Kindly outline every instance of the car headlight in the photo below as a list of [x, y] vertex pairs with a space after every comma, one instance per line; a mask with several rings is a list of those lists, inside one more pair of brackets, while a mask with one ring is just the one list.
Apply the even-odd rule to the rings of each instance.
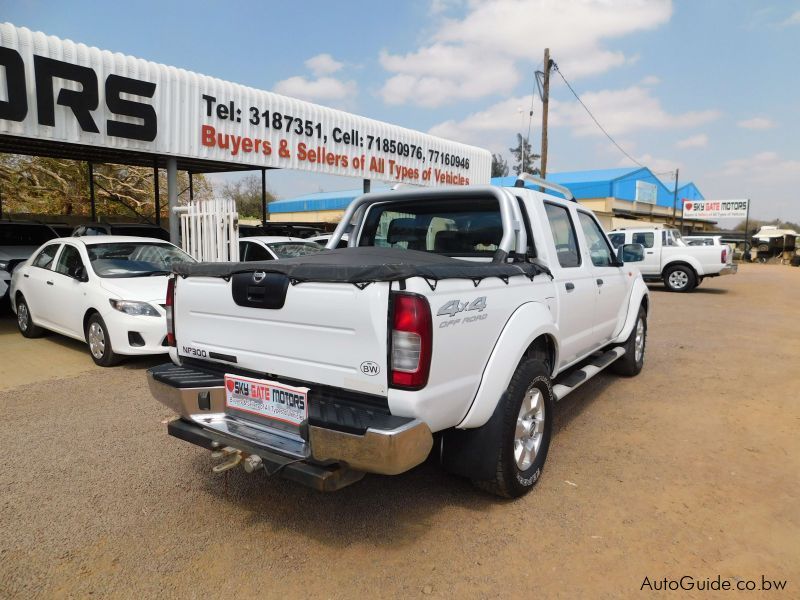
[[9, 266], [10, 262], [9, 260], [0, 260], [0, 270], [2, 270], [9, 271]]
[[157, 310], [149, 303], [140, 301], [120, 300], [111, 299], [109, 302], [113, 308], [128, 315], [139, 316], [160, 316]]

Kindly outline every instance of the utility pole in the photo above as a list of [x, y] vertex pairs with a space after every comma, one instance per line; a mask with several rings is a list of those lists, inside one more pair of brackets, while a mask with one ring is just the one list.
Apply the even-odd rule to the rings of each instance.
[[675, 177], [674, 191], [673, 200], [673, 205], [672, 224], [674, 228], [676, 221], [677, 194], [678, 188], [679, 173], [679, 169], [676, 168]]
[[549, 48], [545, 48], [544, 53], [544, 70], [542, 90], [542, 100], [543, 104], [542, 121], [541, 161], [541, 177], [544, 179], [546, 175], [548, 143], [548, 115], [549, 93], [550, 74], [552, 62], [550, 59], [550, 53]]

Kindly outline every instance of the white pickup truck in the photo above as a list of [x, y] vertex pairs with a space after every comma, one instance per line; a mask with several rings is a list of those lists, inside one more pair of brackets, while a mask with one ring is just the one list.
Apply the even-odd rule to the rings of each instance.
[[[608, 366], [622, 375], [637, 375], [644, 362], [649, 294], [637, 268], [621, 262], [641, 260], [643, 247], [629, 244], [616, 254], [593, 214], [574, 202], [527, 188], [472, 187], [372, 193], [353, 200], [325, 251], [312, 256], [259, 263], [212, 263], [176, 266], [166, 302], [172, 362], [147, 371], [152, 394], [179, 415], [167, 425], [171, 435], [210, 450], [223, 461], [213, 468], [217, 473], [241, 464], [248, 473], [260, 469], [328, 492], [354, 482], [366, 473], [399, 474], [425, 461], [434, 448], [444, 467], [499, 495], [514, 498], [528, 491], [540, 477], [550, 443], [554, 404]], [[334, 249], [344, 234], [349, 234], [349, 248]]]
[[676, 292], [688, 292], [697, 287], [705, 278], [737, 273], [738, 266], [732, 262], [733, 254], [727, 245], [717, 246], [696, 246], [685, 244], [678, 230], [667, 228], [626, 228], [622, 230], [613, 230], [608, 236], [615, 248], [631, 243], [641, 244], [645, 249], [644, 259], [639, 265], [639, 270], [646, 281], [663, 281], [667, 289]]

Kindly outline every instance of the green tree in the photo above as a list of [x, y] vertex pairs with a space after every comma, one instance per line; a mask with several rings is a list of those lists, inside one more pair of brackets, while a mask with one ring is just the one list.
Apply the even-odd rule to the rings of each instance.
[[[0, 159], [0, 191], [3, 201], [4, 213], [22, 215], [61, 216], [89, 216], [91, 212], [87, 162], [8, 154], [1, 154]], [[117, 217], [135, 221], [155, 221], [153, 168], [102, 163], [94, 163], [94, 174], [96, 211], [98, 218]], [[194, 198], [199, 199], [213, 197], [213, 186], [201, 173], [193, 176]], [[161, 193], [161, 217], [168, 218], [167, 177], [165, 169], [159, 169], [159, 189]], [[179, 203], [185, 204], [188, 200], [188, 173], [180, 171], [178, 175]]]
[[509, 173], [509, 167], [507, 162], [500, 154], [496, 154], [492, 153], [491, 177], [506, 177]]
[[[240, 217], [251, 218], [261, 218], [262, 214], [262, 190], [260, 177], [253, 175], [248, 175], [234, 182], [230, 182], [223, 185], [220, 193], [223, 198], [234, 200], [236, 204], [238, 213]], [[268, 189], [266, 195], [266, 200], [268, 204], [276, 199]]]
[[540, 159], [540, 155], [536, 154], [531, 151], [531, 145], [522, 134], [517, 133], [517, 146], [509, 149], [515, 160], [514, 164], [512, 168], [515, 174], [519, 175], [524, 172], [533, 175], [540, 175], [540, 170], [535, 165], [536, 161]]

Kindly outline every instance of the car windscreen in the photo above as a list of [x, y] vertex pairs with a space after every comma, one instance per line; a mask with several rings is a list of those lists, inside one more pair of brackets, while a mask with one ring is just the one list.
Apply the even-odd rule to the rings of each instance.
[[311, 242], [277, 242], [268, 244], [269, 248], [276, 254], [278, 258], [290, 258], [315, 254], [324, 249], [318, 244]]
[[92, 268], [97, 275], [104, 278], [119, 278], [170, 274], [173, 264], [184, 262], [195, 262], [193, 258], [178, 248], [167, 243], [147, 242], [117, 242], [115, 243], [87, 244], [87, 251]]
[[431, 252], [454, 256], [492, 257], [499, 246], [503, 231], [497, 200], [492, 199], [466, 200], [457, 206], [450, 202], [445, 205], [431, 201], [388, 203], [372, 206], [366, 216], [359, 242], [359, 246], [379, 246]]
[[0, 226], [0, 246], [39, 246], [48, 241], [58, 237], [54, 231], [45, 225], [2, 223]]

